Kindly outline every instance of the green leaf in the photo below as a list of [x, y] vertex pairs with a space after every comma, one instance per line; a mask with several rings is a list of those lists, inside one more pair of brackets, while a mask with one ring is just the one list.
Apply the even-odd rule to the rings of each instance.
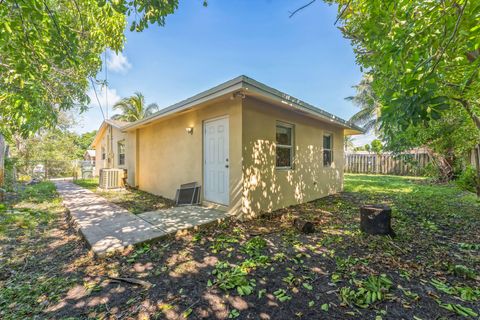
[[10, 23], [7, 21], [5, 21], [4, 24], [4, 26], [6, 30], [8, 33], [12, 33], [12, 31], [10, 27]]
[[191, 314], [193, 311], [191, 308], [188, 308], [187, 310], [182, 313], [182, 314], [184, 318], [188, 318]]
[[313, 288], [310, 284], [306, 283], [303, 283], [303, 287], [308, 290], [311, 291], [313, 290]]

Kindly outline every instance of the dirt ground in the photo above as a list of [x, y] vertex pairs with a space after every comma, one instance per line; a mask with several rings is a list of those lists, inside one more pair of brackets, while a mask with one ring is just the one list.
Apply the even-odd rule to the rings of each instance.
[[[153, 244], [143, 245], [120, 254], [101, 259], [93, 257], [80, 237], [70, 228], [54, 191], [46, 199], [26, 198], [11, 209], [4, 205], [3, 211], [16, 210], [23, 213], [24, 219], [7, 220], [3, 213], [0, 243], [0, 319], [44, 318], [51, 319], [294, 319], [432, 319], [478, 318], [480, 312], [480, 203], [473, 195], [464, 193], [452, 186], [435, 186], [418, 179], [357, 175], [347, 177], [345, 192], [305, 204], [278, 211], [266, 217], [245, 223], [231, 222], [211, 227], [176, 238], [172, 237]], [[366, 236], [359, 231], [358, 207], [366, 203], [385, 203], [393, 208], [393, 225], [398, 237]], [[297, 217], [315, 222], [316, 232], [306, 235], [292, 229], [292, 220]], [[146, 281], [142, 285], [116, 279], [120, 277]], [[33, 228], [28, 224], [37, 221]]]

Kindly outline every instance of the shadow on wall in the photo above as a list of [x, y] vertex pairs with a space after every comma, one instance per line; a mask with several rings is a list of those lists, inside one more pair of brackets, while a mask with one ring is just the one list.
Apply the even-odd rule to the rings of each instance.
[[245, 145], [244, 150], [242, 203], [241, 218], [253, 218], [264, 212], [268, 212], [285, 207], [314, 200], [342, 190], [343, 184], [343, 173], [341, 168], [335, 160], [329, 167], [323, 166], [322, 148], [314, 145], [296, 146], [293, 158], [293, 169], [276, 169], [276, 145], [270, 140], [257, 140]]

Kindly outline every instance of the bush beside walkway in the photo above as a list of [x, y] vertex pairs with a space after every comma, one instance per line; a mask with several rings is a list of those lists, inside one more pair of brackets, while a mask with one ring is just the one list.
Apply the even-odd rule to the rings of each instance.
[[159, 196], [154, 195], [143, 191], [131, 188], [115, 191], [103, 191], [98, 188], [98, 178], [91, 179], [83, 179], [75, 180], [74, 183], [82, 187], [90, 190], [105, 198], [111, 202], [135, 214], [172, 207], [174, 203], [172, 200]]

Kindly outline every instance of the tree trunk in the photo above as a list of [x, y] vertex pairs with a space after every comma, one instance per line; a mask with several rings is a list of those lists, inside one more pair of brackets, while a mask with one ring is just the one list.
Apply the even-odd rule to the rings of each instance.
[[[470, 117], [477, 128], [478, 129], [477, 136], [478, 141], [477, 148], [479, 150], [475, 150], [475, 162], [477, 176], [476, 183], [477, 181], [476, 186], [477, 196], [480, 197], [480, 162], [479, 158], [480, 146], [480, 117], [476, 114], [469, 101], [463, 99], [455, 98], [453, 99], [458, 102], [459, 102], [466, 111]], [[469, 81], [469, 82], [473, 81], [474, 77], [475, 78], [472, 74], [472, 76]], [[477, 72], [474, 74], [477, 74], [478, 70], [477, 68]]]
[[368, 234], [377, 235], [389, 235], [393, 237], [396, 236], [391, 226], [391, 208], [385, 205], [365, 205], [360, 208], [360, 225], [361, 231]]
[[0, 187], [1, 189], [4, 185], [4, 175], [5, 157], [5, 140], [2, 134], [0, 134]]
[[476, 171], [477, 176], [476, 183], [476, 191], [477, 197], [480, 197], [480, 142], [474, 150], [474, 156]]

